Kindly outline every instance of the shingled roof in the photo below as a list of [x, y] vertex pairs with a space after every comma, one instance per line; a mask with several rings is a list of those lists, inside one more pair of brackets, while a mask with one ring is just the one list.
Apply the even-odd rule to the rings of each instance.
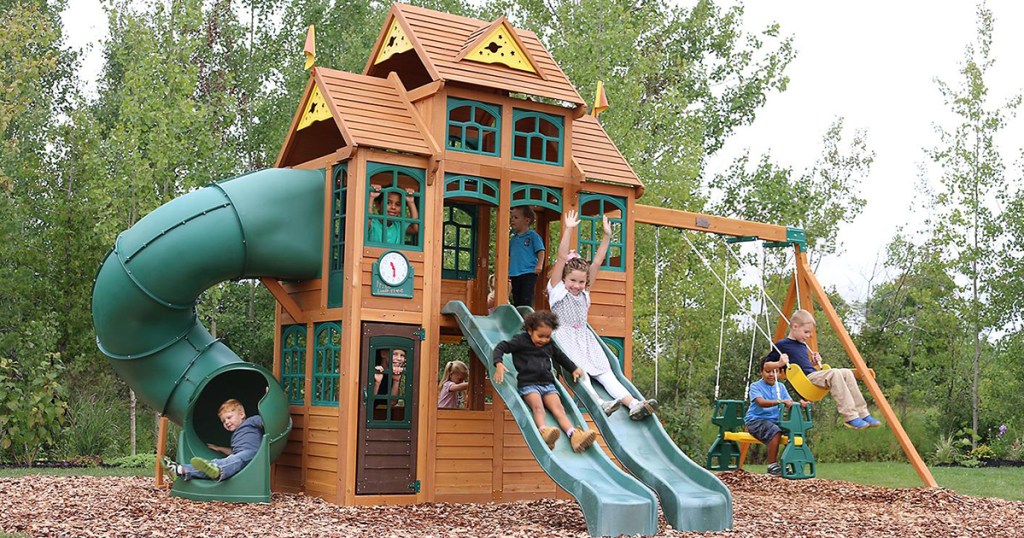
[[392, 20], [396, 19], [413, 46], [414, 51], [433, 80], [455, 81], [474, 85], [560, 100], [579, 106], [585, 104], [581, 97], [535, 34], [525, 30], [513, 29], [538, 73], [532, 73], [497, 64], [481, 63], [462, 58], [470, 45], [495, 23], [454, 15], [402, 4], [394, 4], [363, 73], [369, 73], [383, 44]]
[[594, 116], [585, 115], [572, 121], [572, 137], [573, 141], [572, 154], [573, 162], [584, 180], [597, 180], [637, 187], [637, 198], [641, 195], [645, 187]]
[[434, 155], [437, 151], [426, 129], [414, 108], [407, 100], [397, 78], [384, 79], [318, 67], [315, 70], [315, 78], [331, 109], [333, 115], [346, 142], [354, 146], [367, 146], [394, 150], [422, 155]]

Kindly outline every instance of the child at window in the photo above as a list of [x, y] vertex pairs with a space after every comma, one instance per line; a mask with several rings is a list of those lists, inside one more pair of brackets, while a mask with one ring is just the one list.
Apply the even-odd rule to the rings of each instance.
[[394, 396], [400, 395], [401, 384], [406, 362], [406, 354], [405, 350], [399, 349], [393, 349], [389, 362], [386, 349], [380, 350], [374, 375], [374, 394], [379, 395], [388, 395], [389, 391], [387, 385], [382, 383], [386, 371], [390, 369], [391, 379], [390, 395]]
[[468, 366], [462, 361], [458, 360], [453, 360], [445, 365], [439, 386], [438, 408], [460, 408], [464, 406], [460, 403], [460, 399], [465, 393], [469, 385], [467, 381], [469, 374]]
[[[406, 236], [415, 236], [418, 232], [418, 223], [412, 222], [405, 227], [404, 234], [401, 225], [397, 222], [392, 222], [391, 218], [402, 218], [402, 197], [400, 193], [392, 191], [387, 193], [387, 202], [385, 212], [387, 219], [379, 219], [375, 218], [369, 219], [368, 236], [368, 241], [373, 242], [399, 245], [406, 244]], [[381, 186], [373, 184], [369, 194], [370, 200], [371, 214], [381, 214]], [[407, 187], [405, 199], [408, 210], [408, 219], [419, 219], [418, 210], [414, 195], [416, 191]]]
[[492, 360], [495, 365], [493, 380], [496, 384], [502, 383], [507, 369], [503, 363], [503, 356], [507, 353], [511, 354], [518, 373], [518, 391], [530, 409], [541, 436], [552, 450], [560, 436], [559, 428], [548, 427], [546, 423], [545, 407], [552, 414], [559, 426], [568, 435], [573, 452], [583, 452], [593, 444], [597, 434], [592, 430], [576, 429], [569, 420], [561, 403], [552, 370], [552, 359], [572, 374], [575, 382], [584, 373], [551, 342], [551, 334], [559, 325], [557, 316], [549, 311], [543, 310], [530, 313], [524, 320], [524, 331], [498, 344], [492, 354]]
[[513, 234], [510, 239], [509, 272], [513, 302], [513, 306], [527, 306], [532, 307], [538, 276], [543, 268], [545, 247], [539, 234], [530, 227], [535, 223], [536, 215], [533, 209], [529, 206], [520, 206], [511, 209], [510, 224]]
[[[552, 334], [556, 344], [579, 362], [589, 377], [585, 375], [582, 384], [598, 403], [608, 417], [622, 405], [628, 406], [630, 419], [641, 420], [656, 412], [658, 403], [655, 399], [636, 400], [619, 381], [611, 368], [604, 350], [590, 329], [587, 322], [590, 304], [589, 288], [597, 277], [610, 245], [612, 230], [608, 217], [602, 217], [603, 237], [592, 262], [588, 262], [575, 253], [569, 251], [569, 239], [580, 222], [576, 211], [570, 210], [564, 215], [564, 224], [556, 262], [552, 268], [547, 288], [551, 310], [557, 314], [563, 326]], [[590, 377], [600, 383], [614, 400], [603, 401], [590, 385]]]

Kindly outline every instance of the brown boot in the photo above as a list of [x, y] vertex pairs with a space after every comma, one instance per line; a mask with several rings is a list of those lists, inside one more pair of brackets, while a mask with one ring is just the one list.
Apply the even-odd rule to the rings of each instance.
[[586, 430], [576, 429], [570, 438], [571, 445], [574, 452], [579, 453], [583, 452], [593, 444], [596, 438], [596, 433], [592, 430]]
[[553, 450], [556, 442], [559, 438], [561, 433], [559, 429], [554, 427], [547, 427], [539, 429], [541, 436], [544, 440], [549, 448]]

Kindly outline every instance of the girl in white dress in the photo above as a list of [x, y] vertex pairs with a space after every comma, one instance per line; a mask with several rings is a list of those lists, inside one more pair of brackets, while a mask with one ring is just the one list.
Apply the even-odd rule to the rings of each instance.
[[[587, 324], [590, 302], [589, 287], [597, 277], [609, 247], [612, 231], [607, 217], [603, 217], [603, 237], [592, 262], [588, 262], [575, 253], [569, 251], [570, 236], [580, 223], [577, 212], [570, 210], [565, 215], [557, 259], [552, 269], [547, 287], [550, 309], [559, 316], [560, 327], [551, 335], [558, 345], [587, 375], [582, 378], [582, 384], [601, 406], [606, 415], [610, 415], [622, 405], [628, 406], [630, 419], [640, 420], [650, 416], [657, 408], [656, 399], [636, 400], [617, 379], [609, 364], [606, 354]], [[614, 400], [603, 401], [589, 384], [591, 378], [601, 384]]]

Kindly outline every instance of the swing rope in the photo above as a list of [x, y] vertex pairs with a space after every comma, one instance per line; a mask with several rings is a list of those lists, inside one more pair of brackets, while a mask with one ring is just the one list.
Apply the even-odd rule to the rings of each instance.
[[[715, 401], [719, 399], [720, 389], [720, 377], [723, 352], [725, 318], [727, 294], [726, 295], [729, 272], [729, 261], [726, 257], [724, 272], [725, 280], [723, 283], [723, 289], [721, 306], [720, 325], [720, 332], [717, 363], [715, 371], [716, 373], [716, 380], [714, 392]], [[730, 251], [726, 243], [725, 248]]]
[[[751, 341], [744, 393], [744, 400], [749, 399], [749, 389], [751, 382], [752, 365], [754, 360], [754, 353], [757, 333], [756, 329], [751, 331]], [[759, 320], [762, 314], [764, 315], [767, 327], [768, 323], [768, 318], [764, 300], [761, 299], [758, 310], [753, 319], [755, 327], [759, 327]], [[761, 279], [760, 286], [762, 297], [767, 297], [763, 282], [766, 256], [763, 244], [761, 247], [761, 270], [760, 275]], [[739, 261], [732, 249], [727, 247], [730, 253]]]
[[[742, 307], [742, 303], [728, 287], [723, 279], [713, 268], [707, 259], [695, 246], [686, 234], [681, 232], [681, 235], [690, 247], [720, 284], [722, 284], [725, 291], [736, 303]], [[758, 330], [770, 344], [771, 348], [781, 355], [782, 353], [771, 338], [758, 324], [756, 326]]]
[[659, 289], [661, 268], [660, 241], [660, 225], [655, 230], [655, 284], [654, 288], [655, 308], [655, 318], [654, 322], [655, 328], [654, 363], [654, 397], [658, 398], [659, 362], [659, 358], [661, 350], [660, 337]]

